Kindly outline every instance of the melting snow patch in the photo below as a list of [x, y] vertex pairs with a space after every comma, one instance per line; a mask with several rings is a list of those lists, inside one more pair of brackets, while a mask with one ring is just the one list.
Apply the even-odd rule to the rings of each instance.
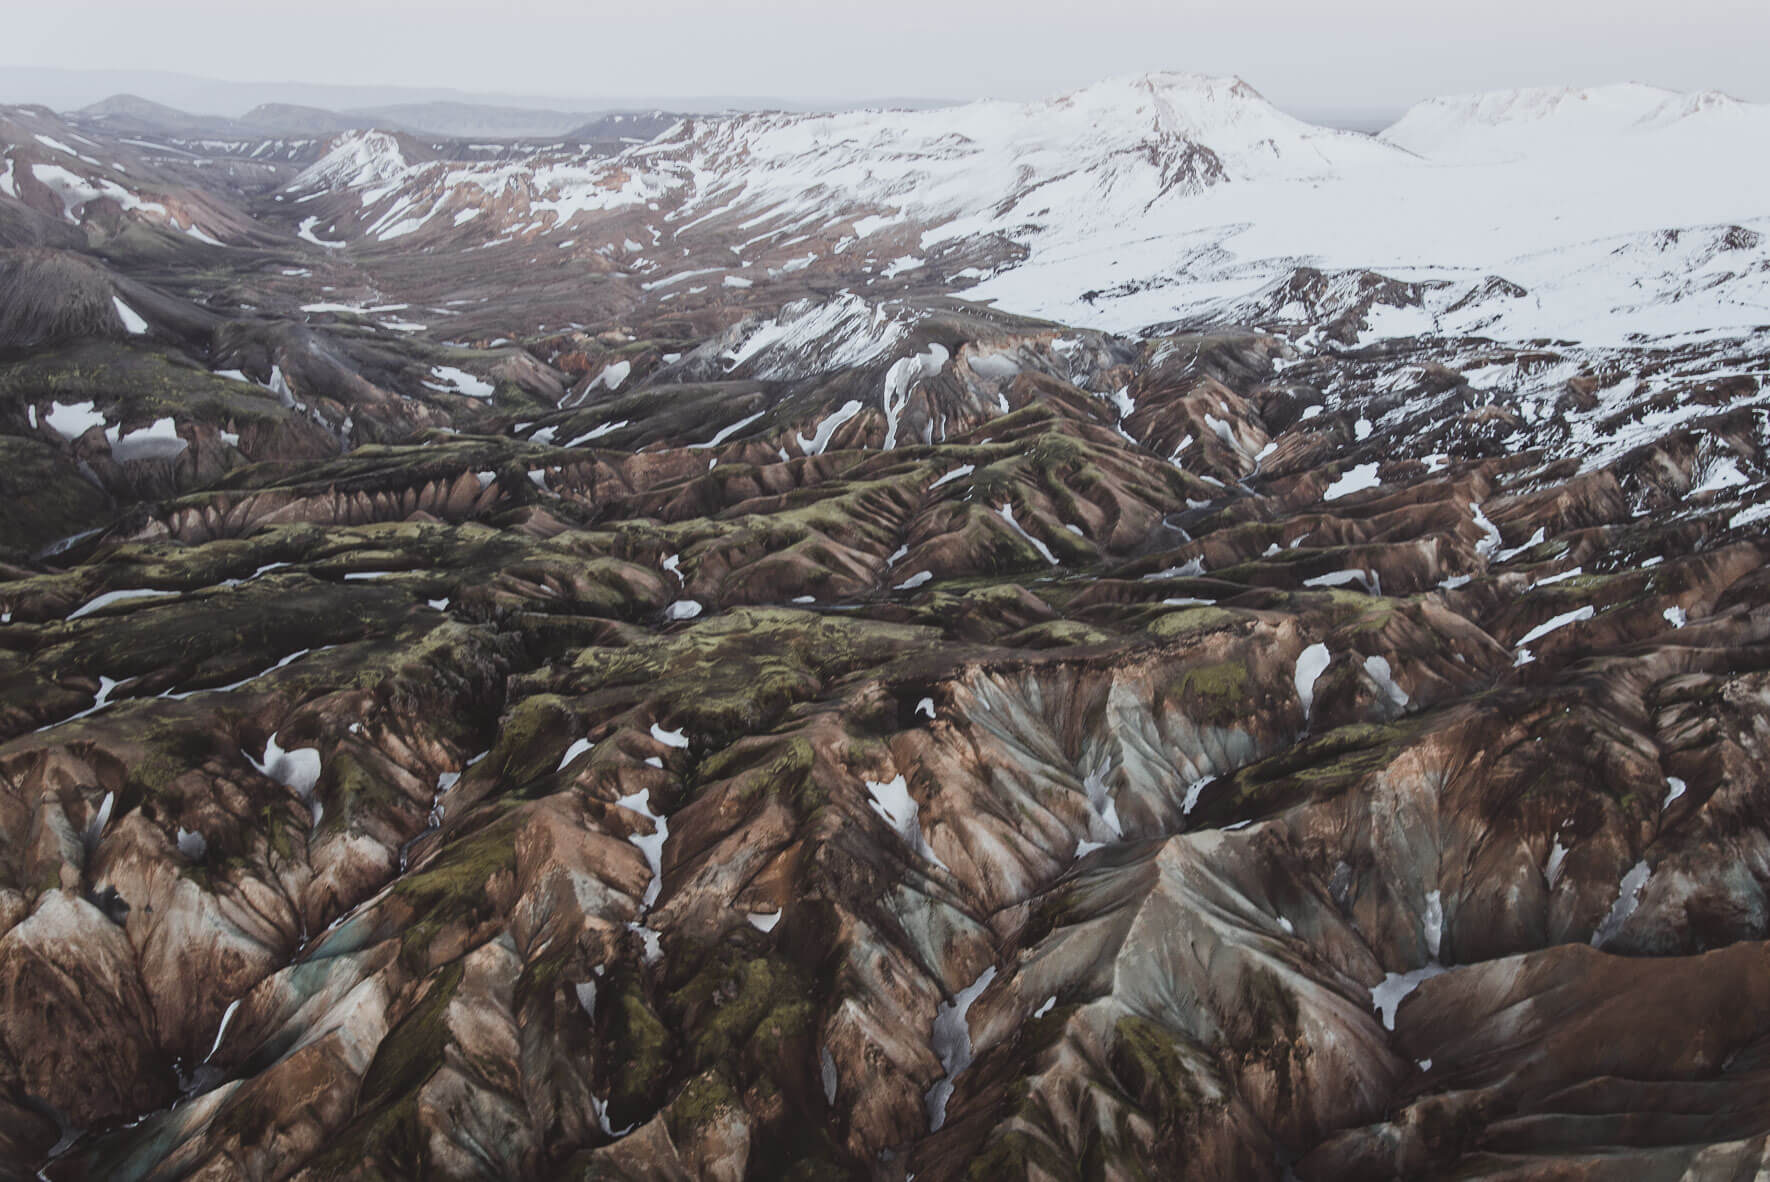
[[608, 364], [591, 383], [588, 389], [602, 388], [612, 392], [617, 391], [630, 375], [632, 367], [631, 362], [623, 360]]
[[1386, 658], [1378, 655], [1365, 657], [1364, 666], [1365, 671], [1372, 680], [1394, 703], [1399, 708], [1405, 709], [1409, 701], [1409, 696], [1393, 679], [1391, 667]]
[[1423, 982], [1447, 971], [1444, 967], [1435, 963], [1430, 964], [1404, 974], [1388, 973], [1383, 981], [1370, 989], [1373, 1007], [1381, 1014], [1384, 1029], [1394, 1031], [1396, 1013], [1401, 1002]]
[[84, 617], [114, 603], [126, 600], [175, 596], [180, 593], [174, 591], [147, 589], [132, 589], [106, 592], [89, 601], [68, 615], [66, 619], [70, 621]]
[[642, 898], [642, 907], [648, 909], [655, 903], [661, 891], [662, 881], [661, 857], [663, 848], [668, 836], [668, 823], [665, 816], [653, 812], [649, 804], [649, 789], [642, 789], [637, 793], [619, 798], [615, 804], [652, 821], [653, 832], [649, 834], [634, 833], [627, 839], [640, 850], [651, 871], [651, 879]]
[[895, 590], [905, 590], [914, 589], [932, 581], [934, 576], [931, 571], [924, 570], [912, 575], [907, 579], [895, 586]]
[[1381, 482], [1377, 479], [1378, 463], [1371, 462], [1355, 466], [1332, 483], [1323, 494], [1323, 501], [1332, 501], [1370, 488], [1379, 487]]
[[1546, 528], [1540, 526], [1525, 543], [1519, 546], [1500, 551], [1494, 556], [1497, 561], [1504, 562], [1541, 544], [1546, 540]]
[[796, 436], [802, 453], [806, 455], [815, 455], [822, 454], [838, 428], [860, 413], [863, 408], [862, 403], [857, 400], [849, 400], [843, 406], [820, 423], [813, 437], [809, 439], [801, 432]]
[[1051, 565], [1058, 565], [1059, 561], [1046, 544], [1030, 534], [1016, 521], [1012, 505], [1004, 504], [997, 508], [998, 515], [1017, 533], [1037, 550], [1042, 557]]
[[965, 464], [953, 469], [929, 484], [929, 492], [949, 482], [970, 474], [975, 470], [975, 465]]
[[478, 399], [490, 399], [495, 392], [494, 384], [458, 368], [443, 366], [435, 366], [431, 370], [438, 380], [462, 394]]
[[973, 1048], [966, 1016], [970, 1007], [993, 980], [997, 970], [992, 964], [972, 984], [959, 992], [951, 1002], [942, 1002], [938, 1007], [930, 1038], [930, 1046], [942, 1063], [947, 1075], [932, 1087], [926, 1098], [931, 1133], [939, 1130], [945, 1122], [947, 1105], [953, 1091], [956, 1078], [972, 1062]]
[[1374, 571], [1366, 569], [1344, 569], [1304, 580], [1305, 587], [1332, 587], [1358, 583], [1368, 595], [1381, 596], [1380, 576]]
[[1563, 845], [1558, 834], [1553, 840], [1543, 871], [1546, 883], [1550, 890], [1554, 889], [1558, 883], [1562, 874], [1566, 857], [1569, 852], [1569, 847]]
[[1517, 647], [1521, 653], [1525, 651], [1525, 646], [1538, 639], [1567, 625], [1592, 619], [1596, 613], [1594, 606], [1586, 605], [1580, 608], [1560, 614], [1533, 629], [1520, 638]]
[[690, 744], [682, 729], [673, 730], [666, 730], [654, 722], [650, 728], [651, 736], [659, 742], [669, 747], [679, 749], [687, 749]]
[[738, 431], [763, 417], [766, 411], [760, 411], [741, 419], [721, 429], [710, 439], [703, 443], [688, 444], [689, 449], [705, 449], [715, 447], [721, 444]]
[[1742, 486], [1752, 482], [1738, 467], [1735, 458], [1731, 456], [1720, 456], [1711, 463], [1703, 480], [1689, 491], [1693, 495]]
[[771, 932], [779, 922], [782, 912], [778, 910], [771, 913], [763, 913], [753, 912], [747, 913], [746, 918], [752, 927], [764, 933]]
[[945, 366], [950, 355], [948, 350], [940, 344], [931, 344], [926, 351], [894, 362], [886, 374], [882, 394], [882, 405], [887, 421], [887, 432], [883, 447], [890, 450], [896, 446], [899, 419], [907, 404], [909, 396], [916, 382], [939, 374]]
[[1057, 1000], [1056, 995], [1051, 995], [1035, 1010], [1032, 1016], [1035, 1019], [1041, 1018], [1051, 1011], [1056, 1004]]
[[1188, 815], [1196, 806], [1204, 788], [1214, 781], [1216, 777], [1212, 775], [1206, 775], [1194, 781], [1188, 786], [1183, 802], [1183, 816]]
[[685, 599], [673, 602], [666, 610], [666, 619], [673, 621], [684, 621], [694, 619], [702, 614], [703, 607], [698, 601]]
[[133, 335], [145, 335], [149, 330], [149, 326], [143, 318], [119, 298], [113, 295], [113, 304], [127, 332]]
[[1666, 777], [1668, 791], [1662, 803], [1662, 811], [1687, 792], [1687, 784], [1683, 779], [1676, 777]]
[[1746, 525], [1753, 524], [1770, 516], [1770, 501], [1763, 501], [1745, 508], [1732, 516], [1729, 522], [1729, 528], [1738, 528]]
[[1331, 662], [1331, 656], [1325, 644], [1317, 643], [1305, 649], [1298, 658], [1294, 678], [1295, 685], [1306, 721], [1312, 712], [1315, 684]]
[[1646, 860], [1638, 861], [1624, 876], [1619, 886], [1619, 893], [1609, 912], [1591, 938], [1591, 946], [1601, 948], [1617, 936], [1638, 907], [1640, 896], [1650, 877], [1651, 870]]
[[228, 1028], [231, 1022], [244, 999], [240, 998], [233, 1001], [226, 1007], [218, 1028], [214, 1041], [210, 1050], [203, 1060], [205, 1064], [211, 1061], [221, 1046]]
[[1105, 777], [1111, 770], [1111, 765], [1104, 760], [1084, 778], [1084, 790], [1091, 808], [1096, 816], [1111, 833], [1113, 838], [1123, 840], [1122, 826], [1116, 811], [1116, 804], [1105, 782]]
[[1583, 567], [1576, 566], [1568, 570], [1536, 580], [1531, 584], [1531, 589], [1542, 586], [1550, 585], [1580, 576], [1583, 572]]
[[[603, 437], [630, 424], [628, 420], [618, 420], [602, 424], [588, 432], [569, 441], [564, 446], [569, 448]], [[536, 432], [537, 438], [541, 432]]]
[[1675, 628], [1683, 628], [1687, 622], [1687, 615], [1684, 609], [1674, 605], [1664, 609], [1662, 617]]
[[580, 738], [568, 746], [561, 759], [556, 770], [562, 770], [578, 757], [593, 748], [594, 744], [588, 738]]
[[1483, 532], [1484, 538], [1476, 544], [1476, 553], [1484, 558], [1491, 558], [1502, 542], [1502, 536], [1500, 531], [1485, 515], [1477, 502], [1471, 500], [1469, 504], [1474, 522]]
[[279, 746], [276, 732], [268, 738], [262, 761], [246, 757], [260, 773], [294, 791], [301, 799], [306, 800], [310, 797], [321, 773], [321, 756], [317, 748], [309, 747], [285, 750]]
[[1439, 957], [1443, 930], [1444, 916], [1441, 891], [1436, 889], [1429, 892], [1426, 899], [1426, 906], [1422, 920], [1422, 929], [1430, 956], [1435, 960]]
[[320, 239], [313, 230], [321, 220], [317, 215], [304, 220], [298, 228], [298, 236], [304, 240], [328, 249], [341, 249], [347, 244], [339, 241], [328, 241]]
[[934, 701], [931, 697], [923, 697], [917, 703], [914, 713], [923, 714], [932, 721], [936, 718], [936, 713]]
[[921, 831], [918, 820], [919, 805], [908, 792], [906, 778], [901, 774], [886, 782], [865, 781], [870, 797], [870, 805], [876, 813], [886, 820], [912, 850], [944, 869], [945, 865], [934, 852]]

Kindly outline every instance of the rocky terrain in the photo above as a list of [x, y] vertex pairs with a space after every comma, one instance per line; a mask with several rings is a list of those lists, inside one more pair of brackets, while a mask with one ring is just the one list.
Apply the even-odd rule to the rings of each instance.
[[[1375, 138], [1300, 125], [1236, 81], [1159, 76], [1022, 107], [687, 119], [628, 149], [507, 145], [479, 160], [394, 129], [185, 151], [31, 108], [0, 109], [0, 1179], [1730, 1178], [1770, 1163], [1770, 435], [1769, 257], [1763, 108], [1632, 88], [1437, 101]], [[1739, 140], [1705, 186], [1651, 172], [1710, 150], [1722, 130]], [[1481, 185], [1536, 171], [1542, 197], [1472, 214]], [[1452, 196], [1410, 223], [1380, 220], [1430, 191]], [[1588, 203], [1623, 170], [1643, 170], [1625, 201]]]

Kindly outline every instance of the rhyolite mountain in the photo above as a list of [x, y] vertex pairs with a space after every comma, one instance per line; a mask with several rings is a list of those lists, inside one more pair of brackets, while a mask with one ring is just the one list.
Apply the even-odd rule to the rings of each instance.
[[698, 116], [556, 143], [465, 143], [388, 128], [221, 137], [129, 103], [67, 120], [41, 107], [0, 110], [0, 1179], [1737, 1178], [1770, 1168], [1770, 246], [1770, 119], [1755, 105], [1627, 87], [1437, 99], [1374, 138], [1298, 122], [1237, 81], [1158, 74], [1047, 101], [914, 111]]

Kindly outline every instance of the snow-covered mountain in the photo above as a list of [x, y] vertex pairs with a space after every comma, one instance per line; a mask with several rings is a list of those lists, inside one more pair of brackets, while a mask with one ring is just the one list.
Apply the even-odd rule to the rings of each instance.
[[[1727, 146], [1745, 147], [1740, 138], [1770, 134], [1770, 107], [1745, 103], [1715, 91], [1686, 94], [1636, 83], [1590, 88], [1530, 88], [1435, 98], [1412, 107], [1378, 138], [1422, 156], [1442, 162], [1494, 162], [1569, 152], [1585, 155], [1614, 154], [1644, 143], [1641, 137], [1675, 137], [1688, 145], [1727, 150]], [[1656, 150], [1650, 140], [1643, 150]]]
[[[386, 133], [351, 134], [291, 187], [289, 197], [317, 214], [324, 238], [376, 244], [408, 236], [432, 249], [514, 241], [599, 252], [612, 268], [655, 286], [714, 289], [799, 273], [887, 291], [894, 282], [957, 290], [1008, 309], [1119, 332], [1214, 317], [1254, 305], [1304, 267], [1351, 273], [1377, 271], [1436, 292], [1394, 328], [1613, 341], [1643, 334], [1752, 327], [1766, 319], [1765, 193], [1770, 191], [1770, 110], [1711, 94], [1683, 95], [1637, 86], [1470, 96], [1422, 103], [1379, 138], [1313, 126], [1281, 113], [1241, 80], [1165, 74], [1102, 83], [1046, 102], [822, 115], [755, 114], [684, 121], [656, 140], [610, 159], [553, 151], [483, 165], [414, 160]], [[1698, 263], [1666, 242], [1729, 242]]]

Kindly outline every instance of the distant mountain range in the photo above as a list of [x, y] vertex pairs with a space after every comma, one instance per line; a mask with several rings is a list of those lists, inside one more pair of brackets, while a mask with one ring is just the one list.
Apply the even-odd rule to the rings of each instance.
[[291, 103], [264, 103], [236, 117], [195, 114], [133, 94], [117, 94], [68, 114], [74, 121], [111, 134], [248, 139], [295, 136], [328, 136], [353, 130], [382, 129], [453, 138], [514, 139], [559, 137], [580, 141], [648, 139], [669, 125], [671, 118], [656, 111], [573, 112], [491, 106], [442, 100], [340, 111]]
[[[246, 120], [251, 112], [268, 107], [306, 107], [328, 112], [369, 113], [382, 123], [424, 133], [498, 138], [561, 134], [609, 110], [661, 109], [698, 113], [759, 110], [824, 111], [870, 108], [927, 109], [951, 105], [951, 100], [884, 96], [857, 101], [812, 97], [700, 95], [570, 97], [471, 92], [443, 87], [347, 86], [289, 82], [234, 82], [155, 70], [81, 70], [28, 66], [0, 66], [0, 103], [38, 104], [63, 112], [101, 105], [121, 96], [199, 115]], [[357, 121], [333, 130], [364, 125]]]

